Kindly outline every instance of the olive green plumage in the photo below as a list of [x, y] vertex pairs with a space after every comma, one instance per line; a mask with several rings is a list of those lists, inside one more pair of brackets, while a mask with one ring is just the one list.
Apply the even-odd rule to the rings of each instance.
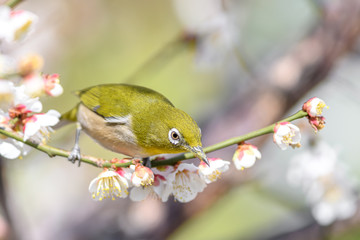
[[[147, 88], [138, 86], [123, 84], [107, 84], [91, 87], [77, 92], [81, 102], [73, 109], [63, 115], [62, 118], [67, 120], [80, 122], [84, 130], [92, 137], [105, 147], [114, 151], [137, 157], [143, 157], [165, 153], [178, 153], [188, 151], [192, 151], [200, 158], [206, 158], [202, 151], [201, 144], [201, 135], [199, 127], [196, 123], [188, 114], [181, 110], [176, 108], [168, 99], [159, 93]], [[126, 146], [121, 148], [120, 144]]]

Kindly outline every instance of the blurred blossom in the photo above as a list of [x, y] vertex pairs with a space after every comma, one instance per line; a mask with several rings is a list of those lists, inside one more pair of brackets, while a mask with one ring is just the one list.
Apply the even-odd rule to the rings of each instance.
[[36, 15], [30, 12], [22, 10], [13, 11], [7, 6], [2, 5], [0, 8], [0, 43], [4, 41], [10, 43], [14, 42], [14, 41], [22, 39], [25, 37], [33, 30], [34, 26], [38, 19]]
[[261, 158], [261, 154], [259, 150], [258, 150], [256, 146], [249, 144], [239, 144], [233, 156], [233, 161], [235, 165], [235, 167], [239, 170], [243, 170], [244, 168], [248, 168], [252, 167], [255, 163], [256, 159], [260, 159]]
[[129, 186], [128, 181], [125, 177], [121, 176], [117, 172], [109, 170], [104, 170], [99, 176], [92, 180], [89, 186], [89, 191], [92, 195], [92, 198], [97, 201], [101, 201], [106, 198], [111, 198], [113, 201], [116, 197], [121, 198], [126, 198], [128, 194], [127, 190]]
[[293, 148], [302, 146], [300, 144], [301, 136], [300, 129], [296, 126], [295, 125], [288, 122], [280, 122], [282, 123], [277, 123], [274, 128], [273, 140], [282, 150], [286, 150], [289, 146], [293, 147]]
[[12, 139], [0, 139], [0, 155], [8, 159], [14, 159], [19, 157], [21, 153], [21, 150], [16, 147], [13, 143], [9, 142]]
[[287, 173], [288, 182], [294, 186], [301, 187], [306, 196], [306, 200], [312, 209], [312, 213], [317, 222], [322, 225], [328, 225], [337, 220], [341, 220], [349, 218], [353, 216], [357, 209], [357, 196], [355, 192], [355, 187], [353, 181], [349, 176], [344, 165], [338, 162], [337, 152], [324, 142], [319, 142], [310, 150], [293, 158]]
[[63, 89], [61, 85], [60, 84], [59, 75], [57, 74], [47, 74], [43, 76], [44, 78], [44, 89], [46, 93], [50, 96], [56, 97], [60, 96], [63, 92]]
[[233, 45], [235, 32], [235, 28], [233, 27], [228, 15], [224, 9], [223, 1], [219, 0], [173, 0], [176, 12], [182, 25], [183, 23], [185, 34], [185, 40], [191, 39], [195, 40], [196, 48], [196, 63], [199, 68], [210, 68], [218, 65], [223, 62], [225, 58], [233, 49]]
[[44, 62], [43, 58], [39, 55], [35, 54], [31, 54], [24, 57], [20, 60], [18, 65], [19, 74], [22, 76], [26, 76], [41, 70], [44, 64]]
[[[9, 74], [11, 74], [15, 72], [16, 70], [16, 64], [14, 60], [8, 56], [4, 55], [3, 56], [0, 52], [0, 78]], [[0, 88], [1, 90], [1, 86]]]
[[13, 83], [9, 81], [0, 79], [0, 109], [6, 111], [7, 109], [13, 101], [14, 95], [14, 91], [15, 91]]
[[210, 164], [210, 168], [205, 162], [201, 161], [199, 167], [199, 173], [206, 183], [208, 184], [215, 181], [219, 178], [220, 178], [221, 174], [229, 169], [229, 165], [230, 163], [219, 158], [209, 158], [208, 160]]
[[34, 73], [24, 77], [24, 83], [26, 94], [30, 96], [35, 97], [40, 96], [45, 93], [50, 96], [56, 97], [61, 95], [63, 93], [63, 89], [61, 85], [58, 83], [60, 82], [58, 74], [44, 75], [43, 75], [39, 73]]

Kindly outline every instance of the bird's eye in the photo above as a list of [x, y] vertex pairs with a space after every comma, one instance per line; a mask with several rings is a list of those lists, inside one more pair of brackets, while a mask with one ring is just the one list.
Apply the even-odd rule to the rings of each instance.
[[176, 128], [172, 128], [169, 132], [168, 136], [171, 143], [175, 145], [178, 145], [180, 142], [180, 136], [181, 136], [179, 132]]

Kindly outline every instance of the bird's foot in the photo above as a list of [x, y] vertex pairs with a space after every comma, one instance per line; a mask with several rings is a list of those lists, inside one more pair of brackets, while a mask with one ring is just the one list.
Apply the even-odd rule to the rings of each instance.
[[72, 162], [73, 163], [75, 163], [76, 160], [78, 160], [78, 166], [80, 166], [81, 161], [81, 157], [79, 145], [78, 147], [76, 144], [70, 153], [68, 157], [68, 160]]
[[151, 168], [151, 161], [149, 157], [146, 157], [142, 159], [143, 166], [145, 166], [149, 168]]

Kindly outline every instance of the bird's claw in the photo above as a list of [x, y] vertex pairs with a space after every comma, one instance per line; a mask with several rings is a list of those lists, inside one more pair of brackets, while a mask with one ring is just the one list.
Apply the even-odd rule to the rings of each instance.
[[74, 147], [70, 153], [68, 157], [68, 160], [72, 162], [73, 163], [75, 163], [76, 160], [80, 161], [78, 162], [78, 166], [80, 166], [81, 161], [81, 157], [80, 150], [79, 146], [74, 146]]

